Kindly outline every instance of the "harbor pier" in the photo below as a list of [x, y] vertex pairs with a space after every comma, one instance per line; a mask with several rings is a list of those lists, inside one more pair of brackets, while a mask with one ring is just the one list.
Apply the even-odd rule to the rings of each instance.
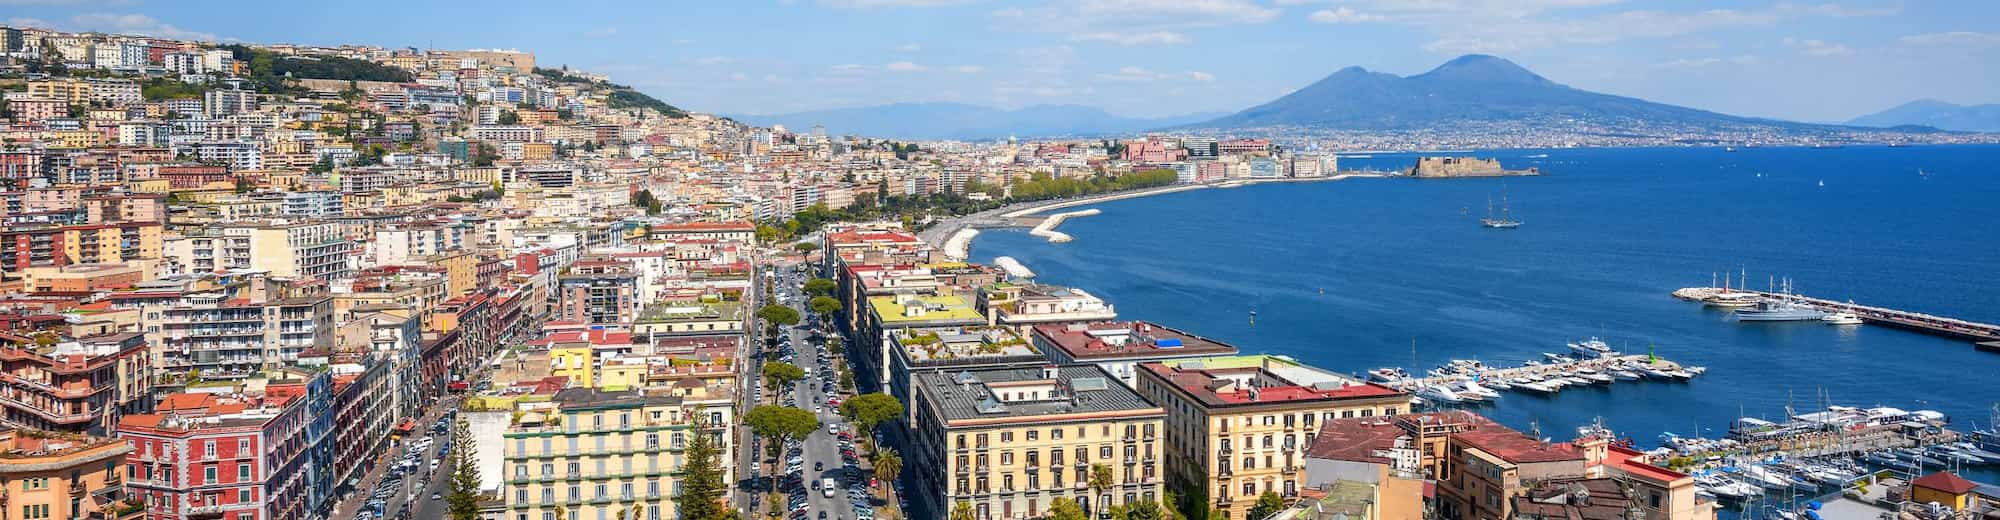
[[2000, 325], [1977, 322], [1910, 311], [1855, 304], [1807, 296], [1732, 288], [1728, 289], [1712, 287], [1695, 287], [1676, 290], [1673, 295], [1678, 298], [1691, 301], [1703, 301], [1726, 292], [1748, 293], [1772, 300], [1788, 300], [1812, 305], [1826, 311], [1844, 311], [1851, 312], [1865, 322], [1978, 343], [2000, 342]]

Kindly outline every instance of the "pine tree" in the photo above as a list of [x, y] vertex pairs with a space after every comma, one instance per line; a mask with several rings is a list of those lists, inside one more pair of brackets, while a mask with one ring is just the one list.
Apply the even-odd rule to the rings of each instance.
[[687, 446], [682, 471], [682, 494], [673, 498], [678, 512], [678, 518], [682, 520], [722, 520], [735, 518], [734, 513], [724, 508], [721, 501], [725, 491], [722, 469], [718, 461], [718, 450], [707, 433], [696, 433]]
[[454, 423], [452, 436], [453, 446], [448, 456], [448, 462], [451, 473], [448, 485], [448, 512], [450, 520], [476, 520], [480, 518], [479, 508], [481, 483], [476, 462], [476, 446], [469, 430], [469, 423], [461, 419]]

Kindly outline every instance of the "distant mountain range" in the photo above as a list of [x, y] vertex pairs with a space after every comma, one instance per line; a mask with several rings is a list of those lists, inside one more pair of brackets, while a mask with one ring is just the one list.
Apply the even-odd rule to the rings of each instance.
[[2000, 104], [1962, 105], [1931, 99], [1920, 99], [1876, 113], [1848, 120], [1848, 125], [1874, 127], [1925, 126], [1944, 130], [1986, 132], [2000, 132]]
[[1505, 59], [1486, 55], [1462, 55], [1426, 73], [1404, 77], [1350, 66], [1281, 98], [1220, 118], [1189, 126], [1193, 128], [1235, 128], [1289, 125], [1320, 128], [1360, 130], [1392, 130], [1432, 128], [1474, 121], [1510, 121], [1557, 118], [1603, 121], [1639, 120], [1662, 124], [1695, 125], [1804, 125], [1796, 123], [1736, 116], [1571, 88], [1547, 79]]
[[815, 125], [824, 125], [832, 135], [851, 134], [900, 139], [993, 139], [1011, 136], [1028, 137], [1124, 135], [1152, 129], [1177, 126], [1215, 118], [1222, 113], [1209, 112], [1159, 118], [1141, 118], [1117, 116], [1096, 108], [1077, 105], [1038, 105], [1012, 110], [958, 103], [901, 103], [864, 107], [822, 110], [784, 114], [731, 116], [736, 120], [758, 126], [781, 124], [796, 132], [803, 132]]

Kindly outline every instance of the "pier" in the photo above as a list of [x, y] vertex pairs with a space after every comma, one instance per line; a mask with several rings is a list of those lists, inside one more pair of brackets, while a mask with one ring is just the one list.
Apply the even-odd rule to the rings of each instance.
[[1768, 299], [1784, 299], [1811, 304], [1825, 311], [1850, 311], [1865, 322], [1978, 343], [1983, 343], [2000, 341], [2000, 325], [1982, 323], [1909, 311], [1861, 305], [1799, 295], [1740, 289], [1727, 289], [1711, 287], [1677, 289], [1672, 295], [1683, 300], [1700, 301], [1728, 291], [1756, 294]]
[[[1471, 362], [1456, 360], [1442, 369], [1446, 374], [1415, 376], [1388, 381], [1382, 384], [1410, 392], [1441, 405], [1462, 401], [1476, 402], [1490, 400], [1500, 391], [1517, 391], [1534, 395], [1554, 394], [1569, 386], [1606, 386], [1628, 382], [1684, 382], [1704, 372], [1701, 367], [1690, 367], [1649, 354], [1622, 354], [1612, 353], [1601, 357], [1563, 360], [1518, 366], [1466, 368]], [[1463, 386], [1469, 379], [1496, 393], [1482, 398]], [[1615, 371], [1623, 371], [1639, 376], [1635, 378], [1619, 378], [1608, 375]], [[1603, 375], [1599, 380], [1584, 379], [1579, 375], [1587, 372]], [[1565, 378], [1568, 382], [1554, 383]]]

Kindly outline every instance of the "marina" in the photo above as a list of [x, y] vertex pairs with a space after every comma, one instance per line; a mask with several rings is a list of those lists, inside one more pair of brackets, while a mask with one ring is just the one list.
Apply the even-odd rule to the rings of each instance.
[[1802, 321], [1817, 320], [1831, 324], [1848, 325], [1861, 323], [1881, 325], [1955, 339], [1967, 340], [1981, 344], [2000, 341], [2000, 326], [1910, 311], [1862, 305], [1794, 294], [1789, 291], [1772, 292], [1723, 287], [1692, 287], [1675, 290], [1672, 294], [1679, 299], [1701, 302], [1717, 307], [1734, 308], [1740, 321]]
[[1684, 365], [1647, 354], [1624, 354], [1614, 351], [1602, 340], [1592, 338], [1582, 341], [1569, 343], [1570, 353], [1543, 353], [1543, 360], [1529, 360], [1515, 367], [1490, 367], [1479, 361], [1458, 359], [1420, 375], [1413, 375], [1401, 368], [1382, 368], [1371, 371], [1367, 377], [1372, 381], [1410, 392], [1424, 404], [1434, 406], [1486, 403], [1500, 398], [1500, 391], [1512, 391], [1532, 395], [1549, 396], [1568, 388], [1604, 386], [1624, 382], [1684, 382], [1706, 372], [1706, 367]]

